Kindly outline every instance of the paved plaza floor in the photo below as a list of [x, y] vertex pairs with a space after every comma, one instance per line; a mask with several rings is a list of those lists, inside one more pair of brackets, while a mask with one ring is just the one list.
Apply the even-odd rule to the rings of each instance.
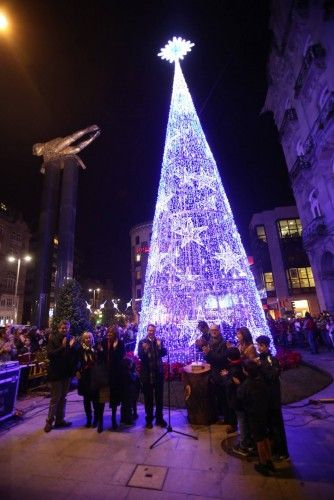
[[[308, 400], [286, 407], [284, 411], [291, 461], [278, 463], [276, 477], [261, 477], [254, 469], [254, 461], [236, 458], [229, 450], [236, 437], [222, 443], [227, 438], [224, 425], [189, 426], [186, 410], [173, 410], [171, 422], [174, 429], [198, 436], [198, 441], [175, 433], [169, 433], [151, 450], [150, 445], [165, 431], [158, 427], [146, 431], [143, 406], [139, 406], [139, 418], [136, 426], [131, 428], [121, 428], [115, 432], [110, 431], [110, 411], [105, 412], [105, 431], [99, 435], [94, 429], [85, 429], [81, 398], [73, 391], [68, 397], [67, 416], [74, 423], [70, 429], [53, 431], [46, 435], [43, 430], [49, 399], [37, 397], [18, 402], [18, 406], [25, 410], [24, 418], [16, 425], [0, 433], [0, 474], [1, 498], [30, 500], [75, 499], [178, 499], [281, 499], [329, 499], [334, 497], [334, 405], [308, 405]], [[325, 353], [312, 357], [304, 353], [304, 358], [334, 374], [334, 353]], [[145, 476], [143, 484], [161, 489], [142, 488], [128, 485], [136, 482], [137, 475], [143, 471]], [[313, 398], [334, 397], [334, 383]], [[138, 465], [144, 465], [133, 475]]]

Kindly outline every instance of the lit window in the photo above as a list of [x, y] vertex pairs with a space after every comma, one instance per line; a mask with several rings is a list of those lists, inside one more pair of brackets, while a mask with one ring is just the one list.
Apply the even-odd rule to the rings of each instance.
[[272, 272], [267, 272], [269, 273], [264, 273], [264, 279], [265, 289], [268, 291], [274, 291], [275, 289], [275, 285]]
[[293, 289], [300, 289], [311, 288], [315, 287], [314, 279], [311, 267], [305, 268], [291, 268], [287, 270], [287, 275], [289, 287]]
[[10, 240], [18, 241], [18, 242], [22, 240], [22, 235], [18, 233], [14, 232], [12, 232], [10, 238], [12, 239]]
[[302, 227], [300, 219], [299, 218], [297, 219], [292, 219], [280, 220], [277, 222], [279, 231], [280, 238], [295, 237], [301, 236], [302, 231]]
[[140, 280], [141, 278], [141, 271], [140, 269], [136, 271], [135, 274], [135, 278], [136, 280]]
[[266, 233], [265, 231], [265, 227], [262, 225], [258, 225], [260, 226], [256, 226], [256, 230], [257, 238], [265, 242], [267, 241]]
[[136, 254], [135, 259], [136, 262], [140, 262], [141, 260], [141, 254]]

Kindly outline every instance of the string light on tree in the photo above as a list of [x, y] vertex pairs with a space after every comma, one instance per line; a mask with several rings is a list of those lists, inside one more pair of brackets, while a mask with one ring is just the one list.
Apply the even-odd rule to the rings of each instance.
[[204, 320], [220, 324], [224, 333], [230, 335], [237, 327], [248, 326], [254, 338], [261, 334], [270, 334], [253, 277], [216, 164], [202, 128], [180, 66], [180, 62], [195, 44], [178, 37], [174, 37], [159, 53], [160, 58], [175, 64], [175, 69], [172, 94], [157, 202], [153, 223], [152, 235], [147, 267], [137, 342], [146, 335], [147, 323], [156, 323], [159, 335], [170, 339], [169, 347], [171, 359], [183, 361], [193, 357], [193, 345], [200, 332], [196, 331], [197, 321]]

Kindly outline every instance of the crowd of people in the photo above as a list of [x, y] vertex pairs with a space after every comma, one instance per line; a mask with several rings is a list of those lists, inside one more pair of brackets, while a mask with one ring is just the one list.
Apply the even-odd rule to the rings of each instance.
[[205, 361], [211, 365], [211, 375], [212, 393], [217, 413], [227, 425], [226, 434], [234, 433], [239, 429], [240, 441], [233, 449], [236, 454], [245, 457], [255, 454], [259, 456], [259, 463], [255, 465], [256, 470], [262, 474], [267, 475], [276, 471], [272, 459], [283, 460], [288, 460], [289, 456], [281, 407], [280, 368], [277, 358], [271, 354], [270, 349], [271, 340], [268, 336], [262, 335], [257, 338], [255, 346], [251, 334], [247, 327], [239, 328], [236, 333], [236, 344], [223, 338], [219, 326], [214, 324], [210, 326], [202, 320], [198, 325], [202, 333], [201, 337], [196, 341], [197, 349], [203, 352]]
[[276, 345], [286, 348], [293, 347], [309, 348], [312, 354], [317, 354], [321, 345], [324, 348], [329, 352], [334, 352], [334, 316], [323, 310], [317, 317], [312, 317], [309, 312], [306, 312], [304, 317], [286, 318], [282, 318], [276, 321], [268, 315], [268, 324], [273, 338]]
[[[9, 327], [0, 333], [0, 361], [12, 360], [44, 350], [48, 359], [48, 379], [51, 391], [50, 405], [44, 429], [48, 433], [54, 428], [65, 428], [72, 424], [65, 419], [66, 399], [72, 377], [76, 377], [78, 392], [83, 398], [83, 408], [86, 418], [85, 426], [95, 428], [100, 434], [104, 429], [104, 407], [108, 403], [111, 410], [111, 430], [116, 430], [121, 422], [125, 426], [134, 425], [138, 417], [137, 406], [140, 390], [143, 392], [147, 429], [152, 429], [154, 420], [157, 426], [166, 427], [167, 423], [163, 417], [163, 397], [164, 381], [163, 358], [168, 353], [162, 339], [156, 337], [156, 326], [152, 324], [147, 326], [147, 335], [138, 343], [138, 356], [140, 360], [140, 369], [138, 373], [132, 354], [136, 343], [137, 326], [129, 323], [123, 329], [116, 325], [96, 328], [94, 332], [84, 332], [79, 338], [70, 334], [70, 322], [66, 320], [60, 322], [57, 332], [40, 330], [34, 327], [28, 328]], [[270, 337], [261, 334], [254, 342], [250, 331], [245, 327], [237, 329], [235, 340], [224, 338], [219, 325], [208, 325], [204, 320], [198, 323], [200, 334], [195, 346], [205, 361], [211, 365], [210, 384], [213, 404], [217, 414], [224, 422], [228, 434], [239, 432], [240, 442], [232, 448], [235, 454], [245, 457], [256, 454], [260, 459], [255, 469], [262, 474], [268, 475], [275, 472], [274, 459], [288, 460], [289, 456], [281, 408], [280, 367], [277, 358], [270, 353]], [[326, 312], [313, 319], [308, 312], [303, 318], [273, 320], [267, 319], [275, 344], [283, 347], [296, 346], [308, 346], [312, 353], [317, 353], [320, 344], [329, 351], [334, 351], [334, 318]]]
[[[19, 360], [24, 364], [25, 360], [33, 359], [36, 354], [46, 350], [49, 336], [52, 328], [40, 329], [34, 326], [9, 325], [5, 327], [0, 327], [0, 362]], [[138, 328], [136, 324], [128, 322], [124, 327], [117, 325], [118, 335], [123, 342], [126, 352], [133, 352], [135, 348], [136, 339]], [[97, 326], [94, 330], [94, 339], [101, 340], [106, 337], [108, 328], [107, 326]]]
[[105, 336], [99, 335], [94, 336], [92, 332], [86, 332], [78, 339], [70, 334], [70, 323], [64, 319], [59, 325], [58, 331], [50, 334], [47, 345], [47, 351], [49, 360], [48, 375], [51, 391], [51, 397], [48, 414], [44, 430], [48, 433], [54, 428], [62, 428], [69, 427], [72, 423], [65, 420], [66, 396], [68, 392], [71, 378], [75, 374], [78, 381], [78, 392], [83, 398], [83, 404], [86, 417], [86, 427], [96, 427], [99, 434], [104, 430], [104, 415], [105, 403], [109, 404], [111, 411], [111, 429], [115, 431], [118, 427], [117, 411], [120, 406], [120, 422], [124, 425], [134, 425], [137, 418], [137, 403], [141, 386], [144, 394], [146, 418], [146, 427], [151, 430], [153, 419], [161, 427], [168, 426], [163, 417], [163, 393], [164, 377], [162, 359], [167, 353], [162, 340], [155, 338], [155, 325], [149, 325], [147, 329], [147, 336], [139, 342], [138, 353], [141, 363], [140, 375], [137, 373], [135, 364], [131, 356], [127, 355], [123, 339], [119, 336], [119, 328], [114, 324], [108, 328]]

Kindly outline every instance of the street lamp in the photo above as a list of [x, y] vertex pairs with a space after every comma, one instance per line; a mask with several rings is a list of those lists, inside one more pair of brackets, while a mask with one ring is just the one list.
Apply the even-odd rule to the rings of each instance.
[[93, 292], [93, 308], [96, 308], [96, 291], [97, 293], [97, 301], [99, 296], [100, 295], [98, 295], [101, 290], [100, 288], [93, 289], [91, 288], [87, 291], [92, 292]]
[[2, 11], [0, 11], [0, 32], [7, 32], [9, 29], [9, 21], [7, 15]]
[[14, 302], [14, 322], [16, 325], [17, 321], [18, 307], [17, 301], [18, 295], [18, 290], [19, 278], [20, 274], [21, 262], [25, 262], [27, 263], [31, 261], [33, 257], [27, 254], [21, 257], [16, 257], [10, 254], [7, 258], [8, 262], [12, 263], [17, 262], [16, 277], [15, 285]]

